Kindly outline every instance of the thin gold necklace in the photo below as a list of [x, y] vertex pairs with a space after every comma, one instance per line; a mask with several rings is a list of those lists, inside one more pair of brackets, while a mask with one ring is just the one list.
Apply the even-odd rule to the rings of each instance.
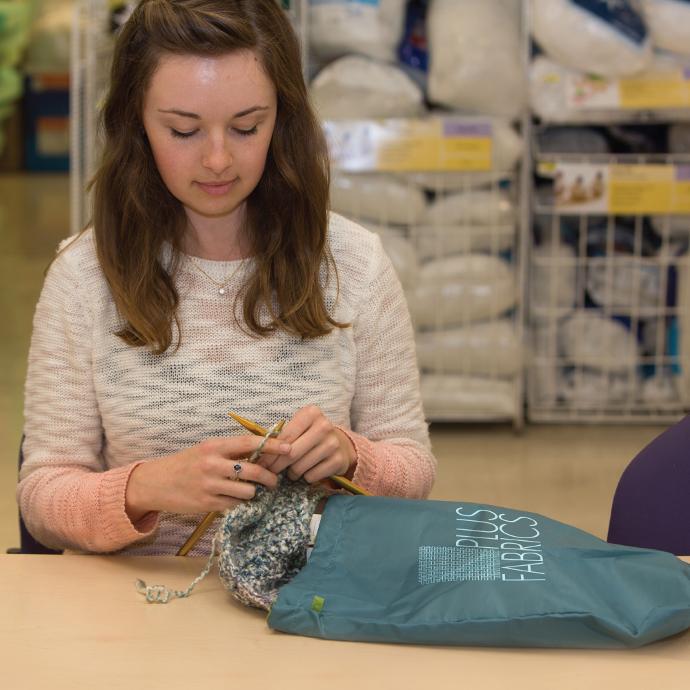
[[219, 282], [203, 269], [196, 261], [194, 257], [188, 256], [188, 258], [194, 268], [198, 271], [217, 287], [218, 294], [222, 296], [226, 294], [228, 286], [244, 262], [244, 259], [240, 260], [237, 266], [233, 269], [232, 273], [223, 280]]

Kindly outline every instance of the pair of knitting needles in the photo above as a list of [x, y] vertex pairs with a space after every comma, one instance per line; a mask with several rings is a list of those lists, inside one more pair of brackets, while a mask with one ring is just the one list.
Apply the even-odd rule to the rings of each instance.
[[[248, 458], [248, 462], [255, 462], [261, 454], [265, 441], [269, 438], [278, 436], [286, 421], [281, 420], [269, 430], [252, 421], [231, 412], [227, 414], [246, 429], [255, 435], [264, 437], [264, 441], [254, 453]], [[177, 553], [178, 556], [186, 556], [208, 529], [215, 519], [222, 514], [218, 512], [211, 512], [206, 515]], [[367, 491], [345, 477], [333, 474], [329, 479], [337, 485], [356, 495], [370, 495]]]

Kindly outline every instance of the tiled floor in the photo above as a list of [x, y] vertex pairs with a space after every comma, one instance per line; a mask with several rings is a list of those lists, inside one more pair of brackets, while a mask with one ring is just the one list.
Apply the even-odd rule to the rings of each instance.
[[[486, 502], [538, 512], [563, 520], [601, 536], [605, 535], [611, 498], [618, 476], [635, 453], [660, 431], [660, 427], [582, 427], [530, 426], [518, 437], [509, 426], [482, 426], [440, 425], [432, 429], [432, 439], [439, 464], [438, 478], [432, 498]], [[0, 176], [0, 305], [3, 325], [0, 350], [0, 551], [17, 544], [16, 508], [14, 500], [17, 449], [21, 431], [21, 397], [33, 307], [39, 292], [43, 273], [59, 239], [67, 235], [69, 227], [68, 181], [65, 176], [5, 176]]]

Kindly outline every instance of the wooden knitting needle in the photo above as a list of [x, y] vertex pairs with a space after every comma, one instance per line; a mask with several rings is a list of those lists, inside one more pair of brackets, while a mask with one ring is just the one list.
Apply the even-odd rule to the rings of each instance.
[[208, 529], [215, 519], [222, 514], [219, 512], [209, 512], [199, 524], [177, 553], [178, 556], [186, 556], [190, 550], [194, 547], [199, 540]]
[[[337, 475], [334, 475], [328, 478], [338, 485], [354, 494], [368, 496], [372, 495], [364, 489], [345, 477]], [[268, 431], [258, 424], [240, 416], [232, 412], [227, 413], [231, 417], [247, 430], [256, 435], [265, 436]]]
[[[207, 514], [195, 529], [176, 554], [179, 556], [186, 556], [208, 529], [215, 519], [222, 514], [216, 510]], [[281, 419], [270, 432], [270, 436], [277, 436], [283, 428], [285, 421]], [[269, 431], [263, 429], [257, 425], [252, 425], [258, 429], [262, 429], [262, 433], [258, 433], [253, 429], [248, 429], [256, 435], [266, 436], [269, 435]], [[255, 452], [249, 457], [248, 461], [254, 462], [260, 454]]]

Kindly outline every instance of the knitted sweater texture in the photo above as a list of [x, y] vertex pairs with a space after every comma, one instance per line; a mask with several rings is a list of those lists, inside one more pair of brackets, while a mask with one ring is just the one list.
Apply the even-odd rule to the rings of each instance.
[[[225, 295], [184, 256], [175, 278], [180, 297], [181, 346], [159, 355], [126, 344], [114, 334], [123, 325], [96, 257], [94, 237], [89, 231], [70, 243], [51, 266], [36, 309], [25, 393], [24, 463], [17, 492], [21, 510], [31, 534], [50, 547], [147, 555], [174, 554], [201, 519], [200, 515], [150, 513], [134, 525], [125, 513], [125, 492], [130, 473], [139, 462], [172, 454], [210, 437], [243, 434], [226, 415], [231, 410], [268, 427], [280, 419], [289, 419], [299, 408], [312, 403], [349, 436], [357, 453], [354, 480], [375, 494], [420, 497], [428, 495], [436, 472], [421, 404], [412, 329], [401, 287], [377, 236], [333, 213], [329, 225], [329, 245], [337, 265], [338, 284], [333, 270], [324, 282], [327, 307], [337, 320], [353, 326], [307, 341], [279, 331], [263, 339], [243, 332], [233, 317], [233, 302], [252, 266], [250, 262], [195, 261], [220, 283], [234, 271]], [[192, 551], [192, 556], [209, 553], [212, 528]]]

